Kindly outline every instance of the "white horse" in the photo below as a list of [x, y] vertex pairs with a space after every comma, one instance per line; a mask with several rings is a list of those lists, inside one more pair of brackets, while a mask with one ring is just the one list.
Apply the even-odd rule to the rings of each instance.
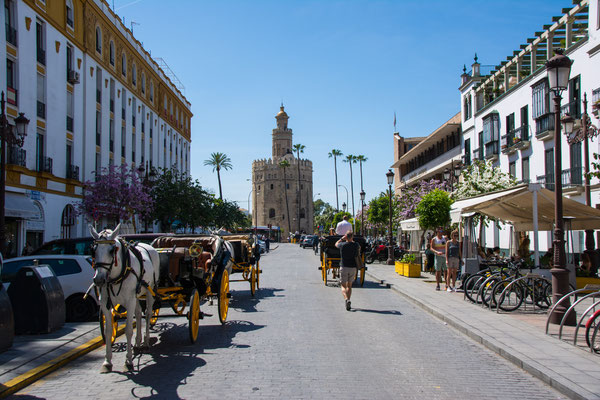
[[[102, 368], [102, 372], [110, 372], [112, 368], [112, 348], [111, 344], [112, 330], [112, 319], [111, 308], [117, 305], [124, 306], [127, 311], [126, 330], [127, 346], [125, 368], [129, 370], [133, 369], [131, 340], [133, 333], [133, 320], [135, 312], [137, 333], [136, 338], [136, 348], [141, 345], [141, 309], [138, 298], [145, 295], [146, 305], [146, 325], [144, 343], [144, 347], [149, 347], [149, 337], [150, 319], [153, 309], [154, 298], [149, 288], [154, 290], [158, 281], [159, 265], [159, 256], [156, 250], [148, 244], [140, 243], [134, 247], [117, 236], [120, 224], [112, 231], [107, 229], [98, 233], [90, 224], [90, 233], [95, 240], [94, 244], [95, 272], [93, 279], [94, 285], [100, 289], [99, 303], [105, 318], [106, 355]], [[137, 258], [142, 257], [142, 264]]]

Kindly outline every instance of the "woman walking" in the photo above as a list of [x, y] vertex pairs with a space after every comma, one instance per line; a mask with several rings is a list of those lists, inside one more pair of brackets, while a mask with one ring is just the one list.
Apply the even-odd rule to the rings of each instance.
[[441, 233], [443, 233], [441, 228], [438, 228], [435, 236], [431, 239], [430, 245], [435, 255], [435, 261], [436, 289], [438, 291], [440, 290], [440, 286], [442, 274], [443, 272], [446, 285], [446, 289], [448, 292], [449, 286], [448, 288], [446, 257], [446, 237]]
[[460, 250], [460, 245], [458, 241], [458, 231], [454, 230], [451, 234], [451, 240], [446, 243], [446, 262], [448, 271], [446, 277], [446, 285], [449, 289], [451, 291], [455, 292], [456, 290], [455, 286], [456, 282], [458, 268], [460, 264], [461, 251]]

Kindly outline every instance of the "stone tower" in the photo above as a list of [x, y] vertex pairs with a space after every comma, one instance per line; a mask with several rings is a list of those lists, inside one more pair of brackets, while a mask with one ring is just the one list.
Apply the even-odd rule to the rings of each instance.
[[[279, 112], [276, 116], [276, 127], [272, 132], [272, 156], [268, 159], [255, 160], [252, 165], [253, 197], [252, 223], [257, 226], [265, 226], [269, 224], [280, 227], [283, 236], [295, 231], [313, 233], [314, 214], [312, 192], [313, 194], [312, 161], [304, 159], [297, 159], [293, 152], [292, 130], [288, 128], [289, 117], [282, 104]], [[283, 168], [279, 164], [285, 160], [289, 162], [289, 167]]]

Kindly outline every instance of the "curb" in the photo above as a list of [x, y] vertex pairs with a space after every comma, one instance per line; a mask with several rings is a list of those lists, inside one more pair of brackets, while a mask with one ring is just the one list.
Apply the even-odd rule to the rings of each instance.
[[[30, 385], [45, 376], [55, 371], [70, 362], [104, 345], [104, 342], [101, 336], [99, 336], [43, 364], [4, 383], [0, 383], [0, 398], [5, 398]], [[116, 338], [125, 332], [125, 324], [117, 329]]]
[[379, 278], [371, 272], [366, 272], [366, 274], [381, 284], [389, 288], [435, 317], [446, 323], [471, 339], [479, 343], [530, 374], [565, 395], [572, 399], [580, 400], [593, 399], [600, 399], [597, 394], [591, 393], [582, 388], [574, 389], [565, 378], [548, 373], [543, 366], [534, 360], [525, 357], [516, 351], [501, 344], [488, 335], [478, 332], [477, 330], [444, 315], [418, 299], [409, 295], [401, 290], [397, 284], [391, 283]]

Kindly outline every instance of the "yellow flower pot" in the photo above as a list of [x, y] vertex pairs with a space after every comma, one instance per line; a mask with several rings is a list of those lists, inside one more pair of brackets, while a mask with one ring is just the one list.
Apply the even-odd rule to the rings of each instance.
[[576, 289], [581, 289], [585, 287], [585, 286], [589, 284], [596, 285], [600, 285], [600, 278], [588, 277], [576, 277]]
[[421, 273], [421, 267], [420, 265], [415, 263], [410, 263], [412, 264], [406, 264], [406, 266], [404, 272], [404, 276], [406, 276], [410, 278], [416, 277], [420, 277]]

